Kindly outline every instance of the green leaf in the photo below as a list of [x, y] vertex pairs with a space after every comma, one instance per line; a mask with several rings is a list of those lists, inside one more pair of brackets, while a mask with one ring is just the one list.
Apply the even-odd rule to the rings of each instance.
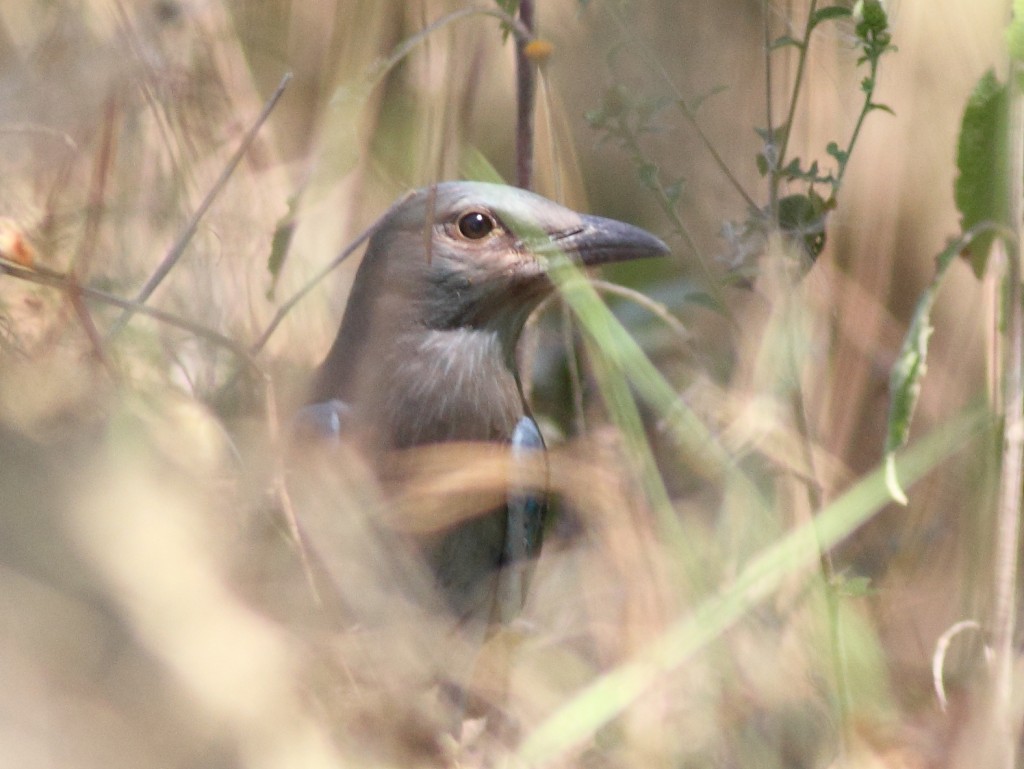
[[788, 46], [792, 46], [802, 50], [804, 46], [802, 42], [788, 35], [784, 35], [775, 39], [769, 46], [769, 50], [774, 50], [783, 48]]
[[[880, 0], [860, 0], [854, 7], [852, 14], [857, 20], [855, 33], [869, 48], [875, 48], [880, 44], [884, 47], [888, 42], [888, 21], [886, 12]], [[883, 36], [887, 39], [880, 40]]]
[[722, 85], [714, 87], [708, 91], [697, 96], [687, 101], [685, 107], [688, 112], [695, 113], [700, 109], [707, 100], [722, 93], [727, 91], [729, 87]]
[[682, 193], [684, 180], [680, 178], [665, 187], [663, 191], [665, 196], [671, 203], [675, 204], [679, 199]]
[[782, 175], [794, 178], [800, 178], [803, 174], [800, 157], [796, 157], [789, 162], [781, 171]]
[[508, 183], [501, 175], [485, 155], [476, 146], [467, 146], [460, 157], [459, 167], [461, 175], [467, 180], [481, 181], [502, 184]]
[[782, 143], [785, 137], [788, 126], [785, 124], [777, 126], [771, 131], [765, 128], [754, 127], [754, 129], [757, 134], [766, 144], [770, 144], [778, 146]]
[[827, 20], [850, 17], [852, 11], [848, 8], [840, 6], [827, 6], [827, 7], [819, 9], [811, 16], [808, 22], [808, 28], [812, 30], [821, 23]]
[[865, 597], [876, 594], [877, 590], [872, 587], [870, 577], [864, 576], [858, 576], [856, 577], [842, 577], [837, 581], [836, 588], [839, 595], [850, 598], [856, 598]]
[[[517, 760], [525, 766], [556, 764], [567, 754], [593, 738], [597, 731], [614, 720], [669, 675], [673, 675], [704, 650], [710, 648], [744, 617], [763, 603], [797, 575], [810, 572], [823, 550], [831, 549], [882, 509], [888, 500], [881, 468], [875, 470], [843, 492], [810, 522], [797, 527], [744, 564], [733, 579], [711, 596], [671, 623], [631, 657], [580, 690], [526, 734], [518, 749]], [[968, 411], [938, 428], [898, 457], [898, 468], [903, 476], [914, 481], [965, 446], [987, 425], [988, 411], [980, 407]]]
[[1024, 0], [1014, 0], [1013, 5], [1012, 19], [1006, 33], [1010, 55], [1015, 59], [1019, 61], [1024, 61]]
[[812, 189], [806, 194], [793, 194], [780, 199], [778, 207], [779, 225], [783, 232], [802, 244], [808, 256], [813, 260], [820, 254], [825, 244], [825, 219], [828, 209], [828, 203]]
[[[958, 176], [954, 185], [954, 199], [961, 216], [961, 229], [966, 231], [984, 222], [1006, 225], [1009, 219], [1007, 122], [1008, 118], [1008, 95], [1006, 85], [1000, 82], [991, 70], [980, 79], [968, 101], [961, 124], [957, 155]], [[977, 236], [965, 254], [970, 260], [975, 273], [979, 278], [983, 274], [994, 236], [991, 231]]]
[[267, 263], [267, 268], [271, 278], [271, 282], [266, 294], [268, 300], [273, 301], [280, 273], [289, 252], [294, 233], [299, 199], [301, 195], [301, 191], [288, 199], [288, 211], [278, 220], [272, 237], [271, 248]]
[[760, 175], [763, 177], [767, 175], [770, 169], [769, 163], [764, 153], [758, 153], [755, 158], [756, 166]]
[[649, 162], [643, 162], [638, 169], [638, 175], [642, 184], [649, 189], [653, 190], [657, 190], [658, 186], [658, 166]]
[[[496, 3], [503, 12], [514, 18], [518, 12], [520, 0], [495, 0]], [[506, 42], [511, 31], [511, 26], [503, 22], [501, 23], [502, 34], [502, 42]]]
[[991, 239], [993, 227], [988, 223], [983, 223], [951, 242], [936, 258], [936, 272], [931, 282], [919, 299], [895, 364], [890, 372], [889, 389], [890, 400], [887, 424], [887, 433], [884, 450], [886, 456], [887, 484], [893, 497], [904, 505], [906, 500], [895, 474], [895, 452], [907, 444], [910, 427], [921, 389], [921, 383], [927, 367], [928, 343], [933, 330], [930, 322], [931, 312], [939, 290], [950, 265], [961, 251], [982, 237]]
[[842, 166], [848, 161], [849, 153], [840, 149], [837, 143], [833, 141], [828, 144], [825, 151], [831, 156]]

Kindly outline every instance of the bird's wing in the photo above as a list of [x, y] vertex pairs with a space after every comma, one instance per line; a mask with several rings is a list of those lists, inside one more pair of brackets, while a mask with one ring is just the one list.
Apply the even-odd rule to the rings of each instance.
[[536, 489], [536, 483], [528, 484], [516, 471], [517, 464], [529, 458], [535, 458], [538, 452], [546, 458], [546, 448], [540, 431], [534, 419], [527, 414], [519, 420], [511, 438], [513, 466], [508, 496], [506, 529], [502, 560], [501, 582], [498, 606], [501, 621], [509, 622], [519, 613], [525, 600], [529, 578], [532, 572], [532, 560], [539, 554], [548, 504], [546, 492]]
[[[548, 505], [545, 492], [523, 486], [513, 470], [508, 499], [508, 528], [504, 550], [504, 560], [508, 563], [531, 558], [537, 554], [541, 545], [543, 521]], [[516, 460], [525, 459], [535, 452], [545, 452], [546, 448], [537, 424], [531, 416], [526, 415], [520, 419], [513, 433], [511, 442], [514, 466]]]
[[293, 432], [297, 435], [325, 439], [339, 440], [346, 431], [347, 425], [350, 420], [351, 407], [343, 401], [336, 399], [307, 405], [297, 412], [293, 421]]

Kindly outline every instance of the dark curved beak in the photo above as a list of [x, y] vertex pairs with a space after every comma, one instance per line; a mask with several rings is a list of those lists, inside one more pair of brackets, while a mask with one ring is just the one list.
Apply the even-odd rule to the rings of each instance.
[[615, 220], [589, 215], [582, 215], [579, 227], [552, 235], [552, 245], [580, 264], [590, 266], [665, 255], [671, 252], [663, 241], [641, 228]]

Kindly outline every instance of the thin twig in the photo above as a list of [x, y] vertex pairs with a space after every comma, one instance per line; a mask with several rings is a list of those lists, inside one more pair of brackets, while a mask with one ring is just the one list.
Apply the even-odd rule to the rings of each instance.
[[73, 137], [67, 132], [47, 126], [26, 122], [0, 124], [0, 134], [20, 134], [44, 136], [55, 139], [63, 143], [67, 149], [73, 152], [77, 152], [79, 148]]
[[[730, 315], [727, 303], [719, 282], [715, 277], [705, 256], [697, 245], [696, 241], [683, 221], [676, 208], [675, 202], [671, 200], [662, 186], [658, 184], [653, 189], [656, 200], [661, 207], [663, 212], [673, 225], [676, 233], [680, 235], [689, 249], [696, 256], [696, 263], [707, 287], [718, 309], [728, 316]], [[646, 162], [645, 156], [636, 136], [626, 133], [623, 137], [623, 142], [632, 155], [637, 164]]]
[[573, 432], [578, 435], [586, 434], [586, 419], [581, 370], [578, 357], [579, 353], [575, 340], [571, 309], [567, 302], [560, 300], [561, 314], [561, 328], [566, 357], [573, 408]]
[[122, 298], [100, 290], [80, 285], [71, 285], [68, 276], [42, 268], [29, 269], [5, 259], [0, 259], [0, 273], [32, 283], [57, 289], [64, 292], [77, 292], [84, 298], [115, 306], [189, 332], [212, 343], [227, 349], [234, 353], [254, 369], [259, 370], [258, 365], [245, 347], [233, 340], [209, 328], [167, 312], [136, 303], [132, 300]]
[[[795, 284], [788, 270], [783, 269], [784, 297], [782, 307], [785, 338], [783, 345], [786, 352], [786, 368], [785, 375], [793, 382], [790, 402], [798, 440], [803, 453], [808, 477], [803, 482], [812, 516], [810, 524], [818, 551], [820, 571], [827, 612], [831, 658], [834, 679], [837, 711], [840, 763], [844, 763], [851, 745], [850, 690], [847, 672], [847, 657], [841, 624], [840, 587], [831, 551], [824, 545], [814, 516], [825, 508], [825, 500], [815, 458], [815, 443], [801, 377], [800, 364], [797, 353], [799, 345], [797, 335], [801, 325], [797, 316], [798, 309], [788, 289]], [[786, 248], [781, 239], [775, 235], [773, 252]], [[780, 253], [779, 258], [789, 264], [788, 254]]]
[[805, 72], [810, 39], [813, 29], [812, 20], [816, 12], [817, 0], [811, 0], [808, 15], [808, 21], [806, 25], [798, 59], [797, 72], [795, 77], [781, 143], [772, 176], [772, 186], [776, 191], [773, 195], [777, 196], [777, 188], [781, 179], [777, 170], [783, 166], [792, 133], [792, 127]]
[[[499, 9], [474, 6], [458, 10], [445, 15], [396, 46], [385, 60], [374, 67], [371, 82], [379, 80], [418, 45], [434, 32], [452, 23], [471, 16], [487, 16], [498, 19], [505, 24], [517, 41], [517, 46], [522, 47], [532, 39], [532, 34], [519, 20]], [[378, 223], [388, 216], [389, 210], [354, 240], [334, 259], [312, 278], [279, 308], [273, 319], [251, 348], [252, 354], [257, 354], [265, 345], [284, 318], [304, 296], [339, 265], [365, 240], [371, 235]]]
[[115, 153], [116, 139], [115, 127], [117, 123], [115, 116], [117, 109], [116, 101], [112, 96], [107, 102], [104, 117], [103, 131], [98, 155], [96, 159], [89, 188], [87, 212], [83, 234], [75, 254], [68, 281], [68, 289], [65, 296], [79, 320], [93, 350], [94, 357], [100, 362], [112, 379], [116, 379], [116, 370], [105, 349], [102, 337], [82, 301], [79, 286], [84, 276], [89, 273], [89, 268], [97, 249], [101, 221], [105, 205], [110, 170]]
[[434, 32], [450, 24], [470, 16], [489, 16], [500, 20], [511, 32], [518, 42], [525, 44], [532, 39], [532, 33], [524, 27], [520, 21], [501, 10], [496, 8], [474, 6], [454, 11], [441, 17], [434, 22], [398, 44], [389, 56], [374, 71], [376, 75], [385, 73], [406, 56], [418, 45]]
[[[364, 230], [333, 259], [296, 292], [280, 307], [267, 327], [250, 349], [253, 355], [258, 354], [288, 313], [321, 281], [353, 253], [362, 242], [371, 236], [381, 221], [393, 210], [394, 206], [389, 211], [376, 220], [372, 225]], [[405, 201], [402, 199], [396, 206]]]
[[[751, 210], [759, 210], [759, 206], [747, 192], [721, 156], [711, 140], [700, 125], [693, 110], [688, 104], [682, 93], [662, 63], [652, 54], [653, 48], [640, 38], [632, 21], [623, 19], [617, 9], [612, 15], [623, 33], [633, 38], [636, 53], [665, 83], [674, 93], [676, 104], [719, 170]], [[614, 8], [615, 4], [609, 4]]]
[[[253, 124], [243, 137], [241, 142], [216, 181], [190, 219], [181, 235], [168, 252], [160, 264], [135, 297], [135, 305], [144, 305], [153, 292], [166, 277], [180, 259], [195, 233], [201, 220], [212, 205], [255, 140], [256, 136], [283, 94], [293, 75], [287, 72]], [[108, 341], [113, 338], [127, 325], [135, 311], [134, 308], [125, 312], [113, 324], [107, 334]]]
[[691, 343], [693, 335], [682, 322], [677, 319], [665, 305], [636, 290], [623, 286], [602, 280], [591, 279], [591, 284], [600, 292], [616, 296], [631, 302], [641, 307], [659, 319], [681, 338], [685, 343]]
[[117, 369], [107, 353], [100, 333], [83, 300], [82, 289], [75, 278], [71, 277], [68, 282], [68, 286], [65, 295], [79, 321], [92, 348], [94, 356], [112, 380], [117, 381], [119, 379]]
[[265, 385], [265, 395], [266, 413], [270, 440], [275, 449], [273, 453], [273, 483], [274, 491], [299, 555], [300, 563], [314, 602], [318, 607], [322, 606], [322, 598], [312, 568], [305, 537], [299, 524], [286, 480], [287, 475], [284, 460], [285, 453], [282, 449], [281, 430], [276, 394], [271, 376], [264, 379]]
[[[765, 104], [767, 133], [770, 142], [774, 142], [773, 95], [772, 53], [771, 42], [770, 19], [768, 4], [768, 0], [762, 0], [762, 7], [764, 47], [765, 87]], [[770, 209], [773, 220], [778, 220], [778, 189], [773, 176], [769, 183]], [[773, 159], [769, 158], [770, 162], [775, 163], [779, 158]]]

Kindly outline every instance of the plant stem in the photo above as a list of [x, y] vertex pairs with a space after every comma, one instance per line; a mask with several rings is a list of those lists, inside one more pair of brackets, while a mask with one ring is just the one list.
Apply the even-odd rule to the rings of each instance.
[[637, 56], [661, 78], [673, 93], [676, 104], [717, 166], [748, 207], [753, 211], [759, 210], [758, 205], [739, 182], [697, 121], [694, 113], [687, 104], [682, 94], [661, 62], [651, 54], [652, 47], [638, 36], [633, 21], [623, 19], [612, 3], [612, 15], [623, 34], [632, 38]]
[[817, 0], [811, 0], [798, 60], [797, 71], [789, 104], [782, 140], [775, 165], [771, 172], [771, 179], [772, 197], [777, 198], [779, 185], [781, 178], [778, 171], [786, 165], [785, 160], [789, 145], [799, 94], [801, 90], [806, 66], [810, 39], [813, 29], [812, 21], [817, 9]]
[[[769, 18], [768, 0], [762, 0], [762, 10], [764, 45], [765, 86], [765, 104], [767, 133], [769, 137], [774, 136], [773, 107], [773, 82], [771, 58], [772, 53], [771, 46], [771, 38]], [[775, 177], [773, 173], [772, 182], [769, 186], [770, 202], [770, 210], [773, 220], [778, 221], [778, 193], [777, 186], [774, 182]]]
[[[694, 255], [701, 275], [718, 308], [728, 316], [729, 311], [722, 291], [708, 264], [706, 259], [677, 211], [673, 201], [669, 198], [661, 184], [659, 183], [652, 186], [657, 201], [677, 232]], [[620, 133], [624, 144], [631, 154], [633, 162], [638, 166], [647, 162], [635, 135], [624, 122]]]
[[164, 324], [190, 332], [200, 338], [229, 350], [235, 354], [241, 361], [254, 370], [260, 371], [255, 359], [243, 345], [213, 330], [187, 319], [103, 291], [78, 284], [72, 277], [40, 267], [27, 268], [0, 258], [0, 275], [6, 275], [38, 285], [46, 286], [90, 300], [99, 302], [154, 319]]
[[848, 163], [866, 117], [873, 107], [873, 97], [878, 67], [878, 58], [870, 59], [870, 79], [872, 86], [866, 95], [863, 107], [859, 115], [847, 147], [845, 157], [839, 166], [832, 188], [833, 198], [837, 195], [846, 171]]
[[[252, 125], [243, 137], [238, 147], [225, 166], [220, 175], [188, 222], [184, 230], [154, 272], [139, 291], [134, 300], [136, 305], [143, 305], [179, 261], [197, 230], [200, 222], [212, 205], [253, 143], [257, 134], [280, 99], [292, 77], [291, 73], [286, 73]], [[134, 306], [128, 308], [114, 323], [108, 331], [107, 340], [113, 339], [127, 324], [136, 311]]]
[[1016, 765], [1017, 730], [1013, 704], [1014, 640], [1017, 605], [1018, 547], [1024, 464], [1024, 382], [1022, 346], [1024, 342], [1024, 310], [1022, 306], [1020, 248], [1024, 218], [1024, 103], [1018, 80], [1022, 65], [1014, 60], [1008, 80], [1009, 106], [1008, 140], [1010, 149], [1009, 168], [1009, 197], [1010, 221], [1016, 232], [1016, 238], [1006, 244], [1005, 303], [1006, 320], [1003, 341], [1005, 382], [1002, 406], [1004, 420], [994, 556], [994, 605], [992, 639], [995, 656], [992, 672], [992, 722], [995, 726], [994, 745], [1003, 751], [995, 756], [995, 766], [1011, 769]]

